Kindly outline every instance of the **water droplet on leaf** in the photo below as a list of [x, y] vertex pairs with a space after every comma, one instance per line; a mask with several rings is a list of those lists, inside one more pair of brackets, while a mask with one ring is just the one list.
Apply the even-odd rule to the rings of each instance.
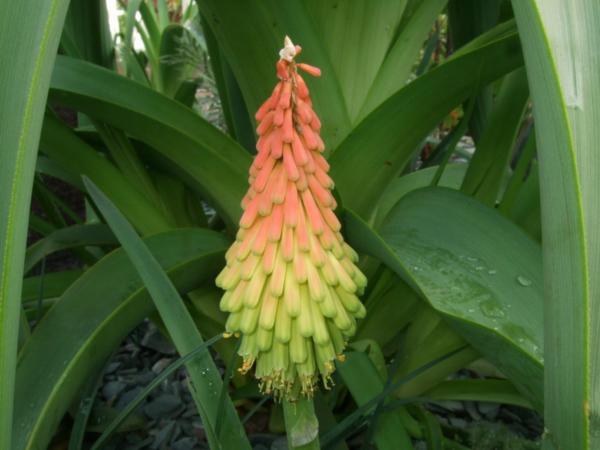
[[505, 317], [505, 312], [496, 302], [491, 300], [487, 300], [480, 304], [480, 308], [482, 312], [486, 317], [493, 318], [501, 318]]
[[532, 281], [529, 279], [521, 275], [518, 275], [517, 278], [518, 283], [522, 286], [527, 287], [532, 285]]

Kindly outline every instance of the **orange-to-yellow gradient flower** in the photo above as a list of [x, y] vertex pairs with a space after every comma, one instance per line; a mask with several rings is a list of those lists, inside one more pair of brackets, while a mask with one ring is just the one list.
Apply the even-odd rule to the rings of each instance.
[[320, 136], [321, 123], [313, 110], [309, 91], [298, 69], [315, 76], [320, 76], [320, 69], [293, 61], [302, 49], [287, 38], [276, 67], [279, 81], [270, 97], [257, 111], [258, 152], [250, 169], [249, 189], [241, 204], [244, 210], [236, 240], [226, 254], [226, 266], [217, 278], [217, 285], [226, 291], [220, 303], [221, 309], [230, 313], [226, 325], [227, 332], [241, 334], [240, 354], [243, 358], [242, 372], [248, 371], [256, 362], [256, 376], [260, 381], [262, 390], [279, 398], [294, 400], [298, 395], [311, 396], [320, 373], [325, 387], [330, 383], [336, 357], [341, 358], [347, 341], [356, 331], [356, 319], [364, 317], [365, 308], [358, 298], [366, 285], [366, 278], [356, 265], [358, 255], [344, 240], [340, 233], [341, 225], [334, 212], [336, 202], [331, 192], [334, 183], [328, 175], [329, 165], [323, 156], [324, 144]]

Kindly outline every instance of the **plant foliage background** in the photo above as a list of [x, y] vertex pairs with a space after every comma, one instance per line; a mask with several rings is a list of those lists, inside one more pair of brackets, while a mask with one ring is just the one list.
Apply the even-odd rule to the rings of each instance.
[[[118, 36], [110, 35], [105, 0], [24, 0], [0, 4], [1, 53], [0, 95], [0, 449], [101, 448], [152, 388], [184, 363], [210, 449], [241, 449], [253, 446], [238, 414], [266, 408], [273, 418], [281, 415], [280, 405], [264, 402], [251, 376], [235, 375], [236, 339], [221, 340], [225, 317], [218, 309], [219, 291], [213, 283], [236, 231], [256, 141], [254, 113], [275, 85], [274, 63], [286, 34], [303, 47], [302, 59], [321, 68], [323, 77], [309, 81], [315, 110], [319, 115], [345, 239], [358, 251], [370, 285], [362, 298], [367, 310], [343, 362], [337, 364], [335, 389], [321, 391], [315, 399], [283, 406], [289, 448], [478, 448], [461, 429], [439, 422], [431, 407], [449, 400], [494, 402], [531, 409], [544, 416], [543, 448], [589, 449], [599, 446], [598, 344], [598, 193], [599, 41], [600, 6], [593, 0], [505, 0], [257, 1], [122, 1]], [[148, 317], [171, 341], [182, 357], [96, 435], [90, 429], [90, 416], [101, 373], [120, 342]], [[223, 119], [198, 109], [197, 90], [218, 93]], [[55, 178], [86, 199], [79, 211], [50, 189]], [[68, 250], [77, 269], [46, 271], [46, 257]], [[461, 368], [472, 376], [458, 379]]]

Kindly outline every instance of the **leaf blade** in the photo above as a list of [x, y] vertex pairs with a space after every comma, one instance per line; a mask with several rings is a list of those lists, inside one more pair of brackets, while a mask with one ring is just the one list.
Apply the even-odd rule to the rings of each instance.
[[[148, 290], [175, 346], [181, 355], [185, 355], [193, 351], [202, 344], [203, 340], [189, 313], [175, 288], [160, 266], [158, 262], [126, 219], [102, 192], [88, 179], [84, 177], [84, 184], [135, 267]], [[191, 391], [205, 426], [214, 430], [217, 417], [217, 401], [222, 382], [218, 370], [206, 348], [203, 353], [196, 359], [189, 361], [186, 366], [193, 385]], [[232, 402], [228, 397], [224, 404], [224, 433], [217, 437], [209, 435], [208, 437], [211, 448], [231, 448], [250, 449], [250, 445], [246, 437]]]
[[542, 337], [541, 253], [538, 244], [530, 240], [518, 227], [490, 209], [456, 191], [442, 188], [427, 188], [407, 194], [394, 209], [382, 226], [380, 238], [356, 217], [349, 214], [345, 229], [349, 240], [356, 249], [376, 256], [391, 268], [421, 294], [424, 299], [445, 318], [455, 331], [498, 366], [538, 408], [543, 404], [542, 385], [543, 372]]
[[600, 16], [600, 5], [593, 1], [582, 1], [572, 6], [562, 2], [529, 0], [525, 2], [512, 2], [521, 36], [534, 108], [538, 154], [540, 158], [540, 175], [544, 260], [547, 300], [545, 333], [547, 366], [545, 391], [547, 403], [545, 418], [548, 431], [547, 448], [597, 448], [600, 444], [600, 394], [598, 390], [600, 375], [596, 349], [600, 339], [597, 323], [600, 318], [597, 301], [600, 296], [600, 277], [597, 269], [600, 263], [599, 226], [600, 208], [597, 201], [600, 162], [597, 151], [598, 133], [597, 122], [600, 93], [597, 84], [597, 74], [600, 70], [596, 51], [600, 42], [595, 30]]
[[50, 75], [68, 6], [68, 0], [53, 0], [40, 4], [34, 1], [25, 1], [14, 4], [3, 2], [0, 6], [0, 25], [4, 36], [11, 36], [0, 41], [0, 52], [4, 55], [12, 55], [11, 64], [4, 64], [0, 70], [0, 116], [2, 120], [2, 134], [0, 140], [3, 150], [0, 154], [0, 206], [4, 211], [0, 218], [0, 448], [11, 448], [12, 409], [19, 316], [22, 268], [26, 238], [29, 205], [42, 119], [47, 95]]

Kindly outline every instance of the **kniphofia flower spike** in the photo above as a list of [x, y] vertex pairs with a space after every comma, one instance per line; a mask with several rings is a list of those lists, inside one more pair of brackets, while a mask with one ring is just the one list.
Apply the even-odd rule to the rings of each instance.
[[323, 156], [324, 144], [320, 136], [321, 122], [313, 110], [309, 91], [298, 69], [314, 76], [320, 76], [320, 69], [293, 61], [302, 49], [287, 38], [276, 67], [279, 80], [272, 94], [257, 112], [258, 152], [250, 169], [249, 189], [242, 201], [243, 214], [236, 240], [226, 254], [226, 266], [217, 278], [217, 285], [226, 291], [220, 303], [221, 309], [230, 313], [226, 325], [227, 332], [242, 335], [239, 353], [243, 358], [242, 372], [246, 372], [256, 363], [256, 375], [264, 392], [288, 400], [294, 400], [300, 395], [311, 396], [320, 375], [326, 388], [330, 383], [336, 357], [342, 359], [346, 342], [356, 331], [356, 319], [364, 317], [366, 309], [356, 296], [362, 294], [367, 280], [357, 266], [358, 255], [344, 240], [340, 232], [341, 226], [334, 212], [336, 202], [331, 192], [334, 183], [328, 175], [329, 165]]

